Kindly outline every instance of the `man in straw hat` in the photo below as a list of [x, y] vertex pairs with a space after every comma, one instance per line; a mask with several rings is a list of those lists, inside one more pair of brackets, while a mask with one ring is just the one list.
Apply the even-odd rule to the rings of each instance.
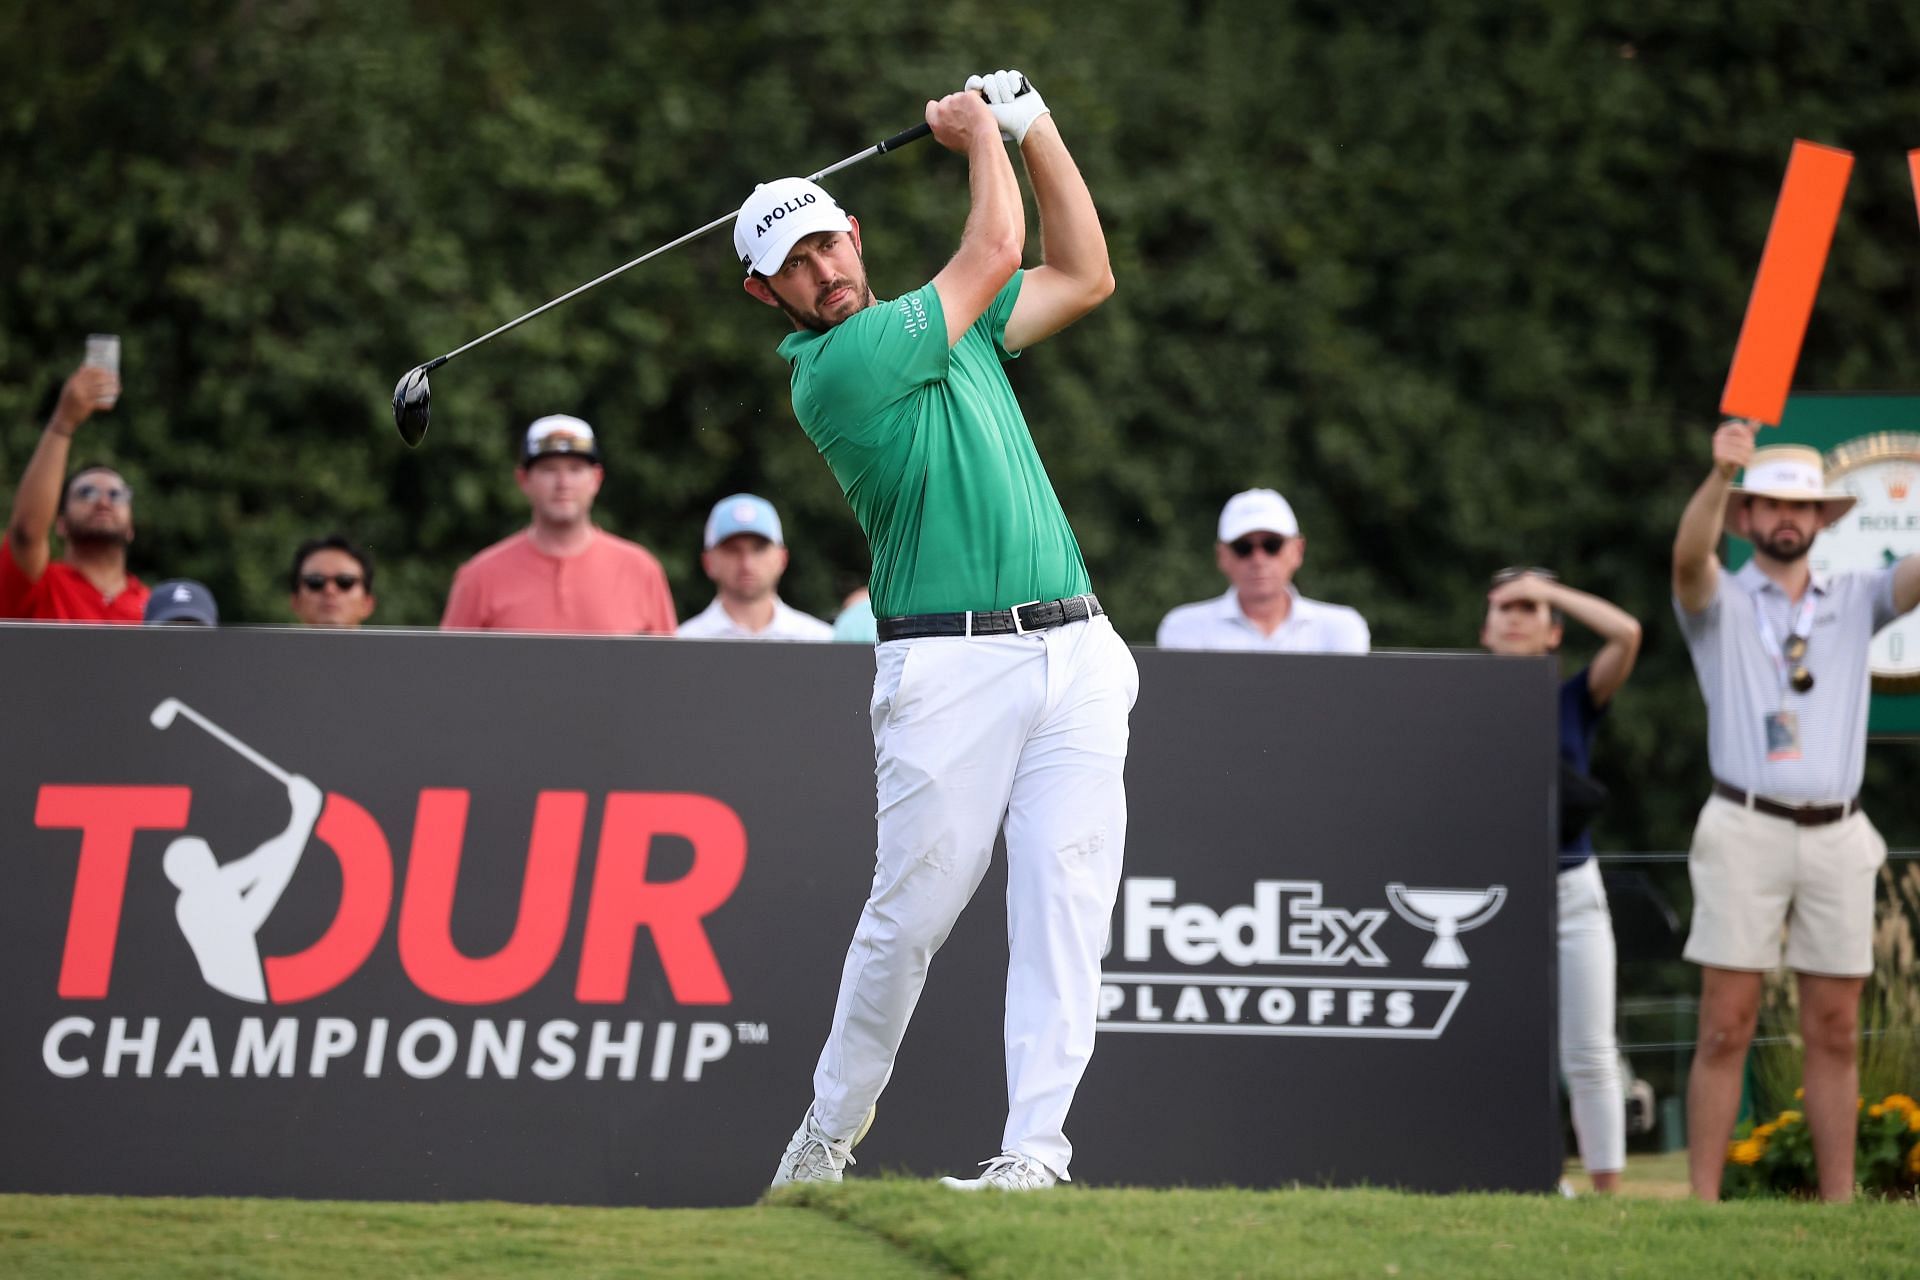
[[[1733, 419], [1722, 424], [1713, 439], [1713, 470], [1688, 502], [1675, 540], [1672, 577], [1676, 609], [1707, 705], [1713, 792], [1698, 820], [1689, 860], [1695, 905], [1685, 957], [1703, 967], [1697, 1043], [1688, 1089], [1690, 1181], [1697, 1198], [1716, 1200], [1765, 974], [1779, 966], [1786, 924], [1785, 962], [1796, 973], [1805, 1056], [1805, 1104], [1823, 1199], [1844, 1200], [1852, 1196], [1857, 1093], [1856, 1022], [1861, 989], [1870, 971], [1874, 881], [1887, 846], [1859, 807], [1870, 687], [1868, 649], [1874, 633], [1920, 603], [1920, 555], [1872, 572], [1815, 575], [1807, 554], [1819, 531], [1842, 518], [1856, 500], [1827, 486], [1818, 451], [1798, 445], [1754, 449], [1755, 423]], [[1714, 553], [1722, 529], [1752, 542], [1754, 557], [1736, 573], [1725, 572]]]

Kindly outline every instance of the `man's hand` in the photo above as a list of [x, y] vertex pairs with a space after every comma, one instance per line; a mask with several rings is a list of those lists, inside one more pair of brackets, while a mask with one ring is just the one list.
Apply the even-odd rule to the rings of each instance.
[[1721, 476], [1729, 480], [1749, 463], [1755, 448], [1755, 434], [1760, 424], [1748, 419], [1733, 418], [1723, 422], [1713, 437], [1713, 457], [1715, 468]]
[[1488, 595], [1490, 606], [1497, 608], [1513, 603], [1523, 602], [1536, 605], [1551, 604], [1554, 584], [1537, 574], [1527, 573], [1507, 580], [1492, 588]]
[[1023, 143], [1033, 122], [1050, 111], [1039, 94], [1018, 70], [1002, 70], [982, 75], [970, 76], [964, 86], [965, 90], [983, 95], [999, 128], [1002, 139], [1017, 144]]
[[967, 155], [978, 138], [998, 135], [997, 122], [982, 97], [977, 92], [963, 91], [927, 103], [926, 120], [938, 142], [949, 150]]
[[98, 410], [110, 407], [120, 390], [119, 376], [108, 370], [93, 366], [82, 366], [73, 373], [63, 386], [50, 426], [69, 438], [77, 428]]

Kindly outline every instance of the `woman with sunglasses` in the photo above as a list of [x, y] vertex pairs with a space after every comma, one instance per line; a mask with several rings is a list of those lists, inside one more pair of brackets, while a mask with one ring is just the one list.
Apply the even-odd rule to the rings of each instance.
[[[82, 365], [65, 382], [55, 409], [21, 477], [0, 546], [0, 618], [46, 621], [141, 623], [150, 590], [127, 570], [127, 551], [133, 539], [132, 490], [123, 477], [107, 466], [87, 466], [66, 477], [73, 434], [96, 412], [111, 407], [120, 389], [117, 374], [102, 368]], [[56, 532], [65, 543], [62, 557], [53, 559], [51, 537]]]
[[1608, 601], [1564, 585], [1550, 569], [1514, 567], [1501, 570], [1493, 576], [1480, 638], [1482, 646], [1500, 656], [1544, 657], [1559, 651], [1566, 617], [1572, 617], [1602, 638], [1602, 647], [1589, 664], [1562, 682], [1560, 694], [1561, 826], [1558, 885], [1559, 1048], [1579, 1152], [1595, 1193], [1614, 1193], [1625, 1161], [1625, 1121], [1615, 1021], [1616, 952], [1607, 900], [1594, 857], [1589, 822], [1606, 795], [1589, 774], [1591, 744], [1601, 716], [1634, 667], [1643, 631], [1635, 618]]
[[294, 554], [290, 578], [290, 608], [297, 621], [308, 626], [355, 629], [367, 621], [375, 607], [373, 562], [369, 553], [337, 533], [304, 541]]

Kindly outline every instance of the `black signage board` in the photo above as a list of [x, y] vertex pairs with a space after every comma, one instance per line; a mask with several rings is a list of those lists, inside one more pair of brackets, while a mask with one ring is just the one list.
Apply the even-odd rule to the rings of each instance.
[[[0, 625], [0, 845], [9, 891], [0, 897], [1, 1191], [688, 1205], [744, 1204], [759, 1195], [800, 1115], [873, 862], [872, 655], [865, 648], [590, 638]], [[1132, 721], [1127, 870], [1108, 952], [1099, 1045], [1070, 1122], [1076, 1181], [1146, 1185], [1369, 1183], [1428, 1189], [1552, 1187], [1560, 1162], [1553, 1039], [1553, 679], [1548, 663], [1443, 655], [1332, 657], [1139, 653], [1143, 690]], [[856, 1171], [964, 1172], [997, 1150], [1005, 1103], [1000, 1027], [1005, 964], [1004, 874], [991, 874], [940, 955]]]

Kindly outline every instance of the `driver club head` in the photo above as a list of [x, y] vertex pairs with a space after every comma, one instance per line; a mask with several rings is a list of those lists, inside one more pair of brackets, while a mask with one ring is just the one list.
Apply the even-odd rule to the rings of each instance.
[[421, 366], [411, 370], [398, 381], [393, 396], [393, 407], [395, 424], [404, 442], [410, 447], [417, 447], [426, 433], [430, 418], [430, 387], [425, 367]]

